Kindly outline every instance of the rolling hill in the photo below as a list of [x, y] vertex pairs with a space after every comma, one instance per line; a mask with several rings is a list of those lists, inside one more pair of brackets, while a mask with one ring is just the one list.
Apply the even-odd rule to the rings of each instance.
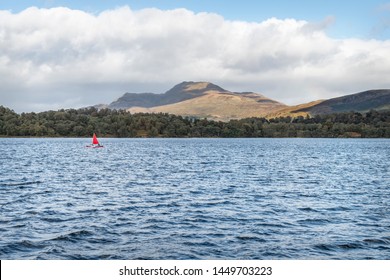
[[312, 115], [321, 114], [336, 113], [352, 111], [362, 112], [366, 112], [372, 110], [378, 110], [376, 111], [386, 110], [390, 109], [390, 90], [370, 90], [359, 93], [348, 95], [336, 98], [329, 99], [322, 102], [306, 109]]
[[267, 115], [268, 118], [291, 116], [293, 117], [310, 115], [311, 116], [325, 114], [338, 113], [354, 111], [363, 113], [372, 110], [381, 111], [386, 110], [390, 110], [390, 89], [382, 89], [380, 90], [370, 90], [358, 93], [343, 96], [326, 100], [321, 100], [295, 106], [290, 106], [281, 110], [275, 111]]

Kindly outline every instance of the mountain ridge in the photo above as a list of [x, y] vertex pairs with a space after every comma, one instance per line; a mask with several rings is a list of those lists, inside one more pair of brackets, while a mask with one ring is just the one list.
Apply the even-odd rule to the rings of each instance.
[[211, 83], [205, 82], [183, 82], [176, 85], [172, 88], [164, 93], [157, 94], [155, 93], [126, 93], [121, 97], [117, 100], [109, 104], [107, 108], [116, 109], [126, 109], [132, 107], [143, 107], [147, 108], [165, 105], [175, 103], [194, 98], [201, 96], [206, 91], [213, 90], [217, 90], [222, 92], [227, 91], [220, 87]]
[[292, 117], [323, 114], [354, 111], [359, 112], [366, 112], [370, 110], [390, 110], [390, 89], [383, 89], [369, 90], [361, 92], [324, 100], [319, 100], [293, 106], [289, 106], [258, 93], [252, 92], [234, 92], [226, 90], [219, 86], [209, 82], [201, 82], [185, 81], [176, 85], [169, 90], [162, 94], [148, 93], [126, 93], [122, 96], [108, 105], [95, 105], [96, 108], [124, 109], [132, 113], [168, 113], [172, 114], [225, 121], [232, 119], [238, 119], [252, 117], [263, 117], [267, 118], [284, 117], [288, 116]]

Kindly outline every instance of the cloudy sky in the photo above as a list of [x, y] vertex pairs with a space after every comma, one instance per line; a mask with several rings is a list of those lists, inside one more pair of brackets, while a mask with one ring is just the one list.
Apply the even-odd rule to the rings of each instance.
[[36, 1], [32, 0], [12, 1], [0, 0], [0, 105], [9, 107], [17, 112], [39, 111], [63, 108], [75, 108], [102, 103], [109, 103], [127, 92], [164, 92], [181, 81], [210, 81], [226, 89], [234, 91], [255, 91], [290, 105], [348, 94], [375, 88], [390, 88], [390, 0], [298, 1], [279, 0], [267, 1], [178, 0], [108, 1]]

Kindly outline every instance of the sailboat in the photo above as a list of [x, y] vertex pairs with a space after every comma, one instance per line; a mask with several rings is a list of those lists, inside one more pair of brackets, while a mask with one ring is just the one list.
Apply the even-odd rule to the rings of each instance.
[[92, 144], [85, 146], [88, 148], [101, 148], [104, 146], [100, 144], [97, 138], [95, 132], [93, 135]]

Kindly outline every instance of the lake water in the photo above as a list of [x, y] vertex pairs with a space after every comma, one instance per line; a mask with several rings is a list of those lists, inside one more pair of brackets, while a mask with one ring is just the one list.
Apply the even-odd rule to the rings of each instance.
[[2, 138], [0, 144], [0, 259], [390, 259], [390, 139], [142, 139], [101, 139], [104, 149], [89, 149], [84, 147], [91, 139], [20, 139]]

